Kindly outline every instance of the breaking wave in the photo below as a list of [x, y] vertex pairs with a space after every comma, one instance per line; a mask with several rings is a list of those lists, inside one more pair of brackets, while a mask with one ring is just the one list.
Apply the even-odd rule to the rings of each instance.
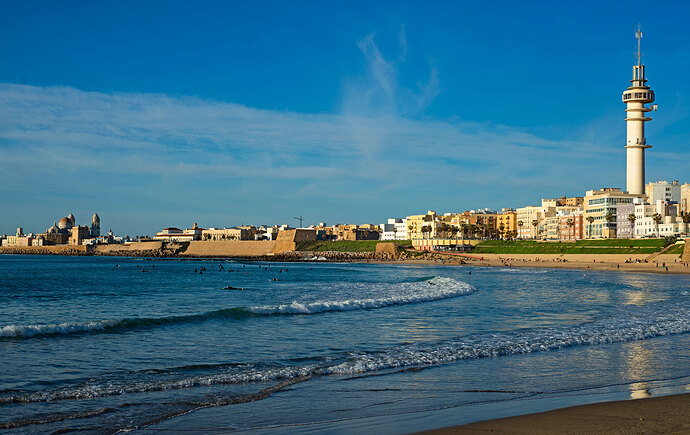
[[[573, 347], [630, 342], [665, 336], [682, 334], [690, 332], [690, 319], [687, 315], [687, 307], [662, 304], [653, 310], [641, 310], [634, 313], [623, 311], [612, 317], [580, 325], [522, 330], [513, 332], [471, 335], [447, 340], [406, 344], [376, 352], [351, 352], [294, 365], [236, 364], [223, 364], [203, 366], [204, 373], [190, 375], [186, 369], [197, 369], [193, 367], [151, 373], [152, 377], [136, 380], [139, 374], [121, 373], [119, 382], [111, 377], [62, 388], [37, 392], [8, 391], [0, 392], [0, 404], [44, 402], [150, 392], [218, 385], [289, 380], [296, 378], [333, 375], [350, 375], [394, 369], [420, 368], [446, 364], [461, 360], [497, 357], [551, 351]], [[178, 373], [174, 379], [166, 378], [173, 373]]]
[[135, 318], [40, 325], [9, 325], [0, 327], [0, 338], [24, 338], [56, 336], [85, 333], [120, 332], [137, 329], [142, 329], [173, 324], [201, 322], [214, 319], [243, 319], [248, 317], [264, 315], [314, 314], [332, 311], [346, 311], [382, 308], [397, 305], [426, 302], [450, 298], [474, 293], [476, 289], [468, 284], [448, 278], [438, 277], [431, 277], [423, 282], [412, 283], [410, 288], [401, 289], [400, 293], [380, 298], [304, 302], [294, 301], [289, 304], [271, 306], [239, 307], [210, 311], [205, 313], [154, 318]]
[[416, 282], [415, 291], [381, 298], [353, 299], [341, 301], [319, 301], [310, 303], [294, 301], [289, 304], [270, 306], [252, 307], [248, 309], [252, 313], [265, 315], [276, 314], [311, 314], [335, 311], [348, 311], [368, 309], [375, 309], [398, 305], [427, 302], [451, 298], [470, 294], [476, 292], [475, 288], [466, 283], [449, 278], [439, 277], [432, 277], [421, 284]]

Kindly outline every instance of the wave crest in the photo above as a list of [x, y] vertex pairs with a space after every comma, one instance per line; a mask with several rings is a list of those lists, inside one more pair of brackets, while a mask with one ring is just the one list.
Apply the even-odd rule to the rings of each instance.
[[474, 293], [476, 289], [466, 283], [449, 278], [435, 277], [425, 282], [417, 282], [400, 294], [374, 299], [353, 299], [338, 301], [293, 302], [289, 304], [271, 306], [239, 307], [210, 311], [205, 313], [154, 318], [134, 318], [39, 325], [9, 325], [0, 327], [0, 338], [25, 338], [90, 333], [117, 332], [161, 326], [172, 324], [202, 322], [214, 319], [233, 319], [237, 320], [259, 315], [313, 314], [334, 311], [349, 311], [367, 309], [376, 309], [391, 306], [440, 300]]
[[397, 305], [426, 302], [451, 298], [470, 294], [476, 292], [475, 288], [466, 283], [449, 278], [439, 277], [434, 277], [423, 283], [415, 283], [415, 291], [403, 294], [380, 298], [352, 299], [341, 301], [319, 301], [310, 303], [294, 301], [289, 304], [270, 306], [251, 307], [247, 310], [253, 313], [266, 315], [275, 314], [311, 314], [335, 311], [347, 311], [382, 308]]

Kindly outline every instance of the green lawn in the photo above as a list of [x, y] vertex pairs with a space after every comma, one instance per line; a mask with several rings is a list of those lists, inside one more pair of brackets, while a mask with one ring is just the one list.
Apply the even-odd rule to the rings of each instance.
[[682, 255], [685, 245], [683, 244], [678, 244], [673, 246], [663, 254], [675, 254]]
[[[297, 242], [296, 251], [327, 251], [350, 252], [373, 252], [376, 248], [376, 244], [382, 242], [377, 240], [371, 241], [307, 241]], [[395, 241], [394, 243], [398, 246], [404, 246], [411, 245], [411, 241]]]
[[602, 240], [582, 240], [575, 242], [566, 242], [562, 243], [554, 242], [520, 241], [508, 241], [494, 240], [482, 242], [475, 247], [473, 253], [521, 254], [651, 254], [660, 250], [664, 247], [664, 239], [604, 239]]

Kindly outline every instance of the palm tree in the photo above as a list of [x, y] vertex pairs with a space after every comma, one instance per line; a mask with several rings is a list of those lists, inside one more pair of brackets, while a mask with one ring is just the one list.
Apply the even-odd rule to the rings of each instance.
[[662, 220], [662, 216], [658, 213], [656, 213], [652, 216], [652, 220], [655, 222], [656, 226], [657, 233], [657, 237], [660, 237], [659, 230], [659, 224], [660, 224]]
[[634, 229], [634, 225], [636, 220], [636, 216], [634, 213], [630, 213], [627, 218], [631, 225], [631, 236], [634, 237], [635, 233]]
[[535, 237], [533, 238], [537, 238], [537, 228], [539, 224], [539, 221], [536, 219], [535, 218], [532, 222], [532, 226], [534, 227], [535, 231]]
[[568, 233], [568, 237], [570, 241], [571, 239], [571, 235], [572, 229], [574, 225], [574, 221], [572, 218], [568, 218], [566, 222], [569, 228]]
[[518, 221], [517, 224], [521, 231], [523, 224], [524, 226], [524, 222], [522, 221]]
[[503, 238], [501, 237], [503, 236], [505, 227], [504, 223], [500, 223], [499, 226], [499, 238]]
[[608, 228], [610, 229], [610, 224], [616, 220], [616, 218], [610, 211], [605, 215], [605, 219], [607, 223], [608, 224], [609, 224]]
[[588, 216], [586, 219], [589, 224], [588, 228], [589, 238], [590, 240], [591, 238], [591, 234], [592, 224], [594, 221], [595, 220], [593, 216]]
[[459, 233], [459, 228], [456, 226], [454, 225], [450, 227], [451, 237], [456, 238], [458, 231]]

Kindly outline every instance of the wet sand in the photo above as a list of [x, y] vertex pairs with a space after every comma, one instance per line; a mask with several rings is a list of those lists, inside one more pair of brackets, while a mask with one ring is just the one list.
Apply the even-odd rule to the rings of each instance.
[[690, 434], [690, 394], [682, 394], [642, 399], [590, 404], [566, 408], [540, 413], [484, 421], [470, 424], [423, 432], [427, 434], [484, 434], [488, 433], [499, 434]]

